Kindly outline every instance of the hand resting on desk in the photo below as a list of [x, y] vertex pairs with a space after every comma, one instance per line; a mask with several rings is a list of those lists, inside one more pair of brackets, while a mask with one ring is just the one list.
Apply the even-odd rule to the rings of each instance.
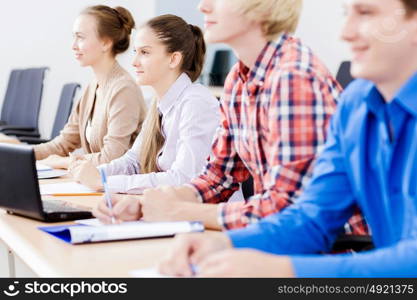
[[93, 165], [90, 161], [82, 159], [72, 161], [69, 167], [69, 171], [70, 173], [76, 181], [88, 187], [97, 191], [103, 191], [103, 187], [98, 169]]
[[68, 169], [68, 167], [70, 163], [70, 157], [65, 157], [53, 154], [42, 160], [39, 160], [39, 163], [49, 166], [54, 169]]
[[275, 255], [251, 249], [233, 249], [233, 245], [227, 235], [223, 234], [215, 236], [209, 236], [198, 233], [182, 234], [176, 236], [171, 250], [166, 257], [161, 260], [158, 266], [158, 271], [163, 275], [187, 277], [194, 275], [191, 266], [192, 265], [198, 266], [198, 270], [197, 277], [293, 277], [295, 276], [291, 260], [288, 256]]

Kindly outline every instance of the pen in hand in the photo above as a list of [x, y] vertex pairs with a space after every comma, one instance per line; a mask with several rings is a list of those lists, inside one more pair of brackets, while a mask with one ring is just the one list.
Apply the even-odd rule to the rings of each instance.
[[195, 264], [190, 264], [190, 268], [192, 273], [192, 277], [197, 276], [199, 272], [199, 269], [197, 265]]
[[[112, 205], [111, 196], [108, 189], [107, 184], [107, 180], [105, 172], [103, 169], [99, 169], [99, 171], [101, 176], [101, 180], [103, 185], [104, 191], [104, 195], [107, 207], [111, 210], [112, 210]], [[115, 219], [113, 215], [111, 218], [112, 224], [116, 223], [115, 222]]]

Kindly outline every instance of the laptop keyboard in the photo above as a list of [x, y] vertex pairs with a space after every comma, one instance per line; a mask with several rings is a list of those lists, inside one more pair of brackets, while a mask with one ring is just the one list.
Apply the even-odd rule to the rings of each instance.
[[44, 211], [48, 213], [55, 212], [77, 212], [81, 211], [81, 209], [72, 207], [67, 205], [64, 201], [53, 201], [43, 200], [43, 207]]

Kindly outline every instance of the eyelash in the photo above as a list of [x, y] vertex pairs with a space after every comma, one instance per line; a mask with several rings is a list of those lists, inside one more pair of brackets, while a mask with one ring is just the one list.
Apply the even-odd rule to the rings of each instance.
[[358, 11], [359, 15], [363, 15], [363, 16], [367, 15], [371, 15], [373, 13], [369, 10], [360, 10]]
[[[148, 54], [148, 52], [144, 50], [140, 50], [140, 52], [143, 56], [144, 55]], [[133, 52], [136, 54], [138, 51], [135, 49], [133, 49]]]

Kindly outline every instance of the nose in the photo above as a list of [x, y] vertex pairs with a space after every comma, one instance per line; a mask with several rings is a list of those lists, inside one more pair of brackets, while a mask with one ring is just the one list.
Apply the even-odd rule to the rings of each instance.
[[137, 52], [132, 62], [132, 66], [136, 68], [138, 68], [140, 64], [139, 61], [139, 56]]
[[341, 39], [347, 42], [351, 42], [354, 41], [357, 36], [357, 26], [358, 26], [357, 22], [352, 15], [347, 15], [344, 22], [340, 35]]
[[72, 42], [72, 46], [71, 44], [72, 50], [74, 50], [74, 51], [78, 50], [78, 47], [77, 40], [75, 37]]
[[206, 14], [211, 12], [212, 10], [212, 5], [211, 0], [201, 0], [198, 6], [198, 9], [201, 13]]

